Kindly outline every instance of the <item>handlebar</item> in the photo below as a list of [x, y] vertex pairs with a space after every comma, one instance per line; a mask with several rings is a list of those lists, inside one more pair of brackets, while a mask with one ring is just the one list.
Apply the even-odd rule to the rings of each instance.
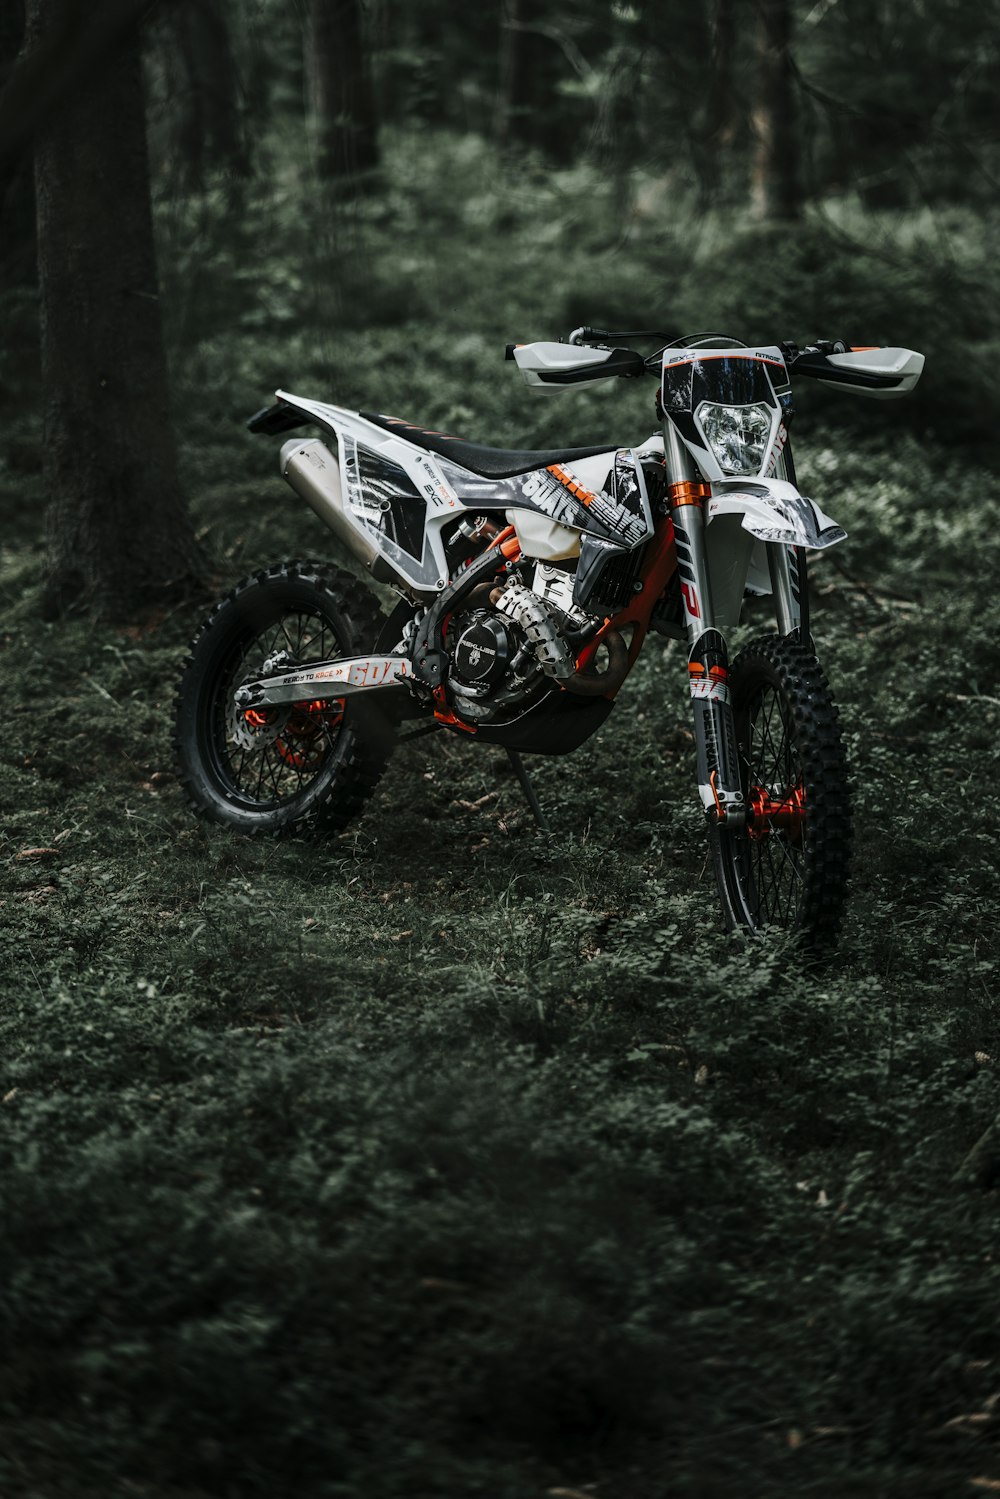
[[[801, 348], [790, 340], [777, 344], [789, 372], [852, 388], [857, 392], [885, 395], [906, 393], [915, 384], [923, 364], [923, 357], [906, 350], [888, 349], [877, 345], [855, 346], [842, 339], [818, 340]], [[659, 375], [664, 354], [673, 350], [696, 353], [698, 349], [713, 348], [718, 352], [718, 344], [707, 342], [713, 338], [735, 346], [733, 356], [753, 357], [753, 348], [720, 333], [695, 335], [680, 339], [672, 336], [659, 351], [647, 357], [614, 341], [649, 337], [664, 338], [664, 333], [652, 329], [614, 332], [583, 326], [572, 330], [567, 344], [602, 351], [596, 362], [581, 355], [582, 364], [575, 366], [572, 358], [551, 360], [540, 367], [532, 383], [552, 386], [577, 384], [613, 376], [631, 378], [646, 374]], [[507, 344], [505, 358], [514, 361], [519, 344]], [[843, 358], [850, 355], [861, 356], [852, 360]]]
[[668, 338], [672, 336], [663, 330], [647, 329], [624, 331], [610, 331], [583, 326], [574, 330], [569, 336], [567, 342], [572, 345], [581, 345], [610, 340], [630, 340], [649, 337]]

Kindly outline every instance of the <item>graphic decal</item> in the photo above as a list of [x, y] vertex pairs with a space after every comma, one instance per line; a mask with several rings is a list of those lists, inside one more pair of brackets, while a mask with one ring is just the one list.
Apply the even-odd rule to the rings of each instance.
[[646, 515], [635, 515], [631, 509], [603, 491], [595, 491], [582, 485], [568, 468], [557, 465], [502, 479], [483, 478], [444, 460], [441, 465], [447, 484], [452, 488], [465, 509], [527, 509], [544, 515], [554, 521], [581, 531], [609, 538], [629, 548], [637, 546], [648, 534]]
[[412, 461], [414, 467], [421, 477], [421, 488], [432, 508], [439, 510], [460, 509], [460, 502], [455, 492], [447, 483], [434, 462], [423, 454], [415, 454]]
[[764, 469], [764, 477], [771, 477], [775, 474], [779, 460], [787, 442], [789, 434], [786, 425], [782, 422], [779, 426], [774, 442], [771, 455]]
[[366, 515], [371, 516], [373, 510], [377, 512], [377, 528], [414, 558], [420, 558], [423, 546], [426, 499], [407, 472], [377, 451], [360, 445], [357, 449], [359, 478]]
[[355, 520], [364, 530], [376, 533], [380, 552], [414, 587], [425, 589], [441, 586], [444, 567], [440, 541], [425, 527], [426, 501], [405, 471], [372, 450], [359, 445], [353, 435], [338, 427], [337, 435], [341, 450], [342, 473], [349, 507]]
[[[648, 534], [645, 518], [636, 516], [626, 507], [604, 492], [595, 492], [585, 488], [577, 482], [569, 471], [556, 464], [545, 471], [554, 477], [561, 488], [571, 494], [586, 511], [585, 530], [592, 530], [594, 521], [611, 537], [630, 547], [637, 545]], [[526, 486], [524, 493], [529, 494]]]
[[693, 582], [681, 581], [681, 592], [687, 613], [694, 619], [699, 619], [701, 613], [696, 590]]

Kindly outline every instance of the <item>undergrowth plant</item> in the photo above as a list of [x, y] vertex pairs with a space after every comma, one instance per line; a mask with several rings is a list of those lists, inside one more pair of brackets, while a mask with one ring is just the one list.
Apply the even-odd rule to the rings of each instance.
[[[836, 680], [855, 777], [856, 862], [845, 937], [825, 967], [808, 966], [780, 939], [746, 945], [718, 931], [710, 872], [691, 832], [688, 712], [653, 650], [644, 656], [605, 729], [572, 759], [533, 766], [555, 833], [536, 832], [503, 757], [467, 756], [459, 740], [405, 748], [364, 818], [340, 838], [249, 842], [191, 821], [172, 778], [168, 731], [173, 684], [198, 611], [185, 608], [115, 631], [79, 615], [54, 624], [38, 617], [41, 550], [30, 420], [4, 452], [0, 607], [8, 724], [0, 755], [4, 807], [0, 944], [0, 1491], [22, 1497], [542, 1495], [953, 1495], [997, 1487], [997, 1185], [959, 1169], [999, 1109], [996, 898], [998, 610], [988, 582], [1000, 567], [1000, 504], [992, 472], [902, 422], [875, 438], [826, 393], [825, 416], [800, 414], [801, 487], [843, 519], [850, 541], [814, 567], [813, 624]], [[311, 516], [289, 506], [268, 450], [240, 426], [280, 381], [500, 444], [546, 442], [552, 417], [503, 374], [502, 343], [617, 313], [762, 335], [871, 334], [924, 349], [932, 393], [943, 332], [922, 240], [898, 236], [907, 272], [874, 285], [866, 311], [835, 292], [851, 225], [816, 223], [765, 277], [775, 246], [707, 227], [689, 262], [667, 216], [613, 224], [598, 188], [568, 177], [487, 193], [481, 147], [456, 151], [447, 204], [401, 142], [389, 196], [339, 230], [341, 318], [310, 324], [310, 224], [248, 205], [247, 243], [273, 224], [273, 248], [250, 269], [238, 246], [210, 255], [219, 200], [160, 212], [187, 487], [220, 579], [302, 552], [345, 560]], [[623, 391], [572, 396], [582, 442], [620, 426]], [[850, 299], [881, 262], [877, 244], [850, 284]], [[438, 217], [437, 250], [416, 232]], [[196, 210], [208, 237], [185, 238]]]

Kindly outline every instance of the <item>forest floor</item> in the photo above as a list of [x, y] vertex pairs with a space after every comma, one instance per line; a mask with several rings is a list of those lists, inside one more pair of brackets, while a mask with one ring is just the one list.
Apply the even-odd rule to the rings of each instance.
[[[857, 850], [845, 933], [825, 967], [806, 967], [780, 938], [747, 946], [722, 934], [697, 811], [681, 647], [652, 643], [601, 733], [571, 758], [534, 762], [551, 834], [536, 831], [502, 756], [442, 736], [399, 751], [368, 812], [340, 838], [251, 842], [192, 819], [171, 773], [171, 701], [185, 646], [208, 602], [127, 628], [39, 617], [38, 476], [18, 449], [0, 475], [7, 531], [0, 570], [0, 635], [8, 721], [1, 754], [0, 945], [0, 1492], [21, 1499], [472, 1496], [952, 1496], [1000, 1491], [998, 1183], [961, 1180], [961, 1162], [1000, 1109], [996, 881], [1000, 613], [989, 581], [1000, 571], [1000, 496], [995, 477], [967, 457], [894, 427], [888, 440], [815, 426], [800, 433], [799, 479], [850, 535], [814, 567], [814, 631], [843, 716], [853, 775]], [[211, 388], [207, 345], [184, 378], [207, 397], [192, 417], [186, 463], [199, 526], [224, 587], [265, 562], [337, 552], [279, 482], [268, 443], [241, 434], [230, 366], [223, 397]], [[514, 371], [498, 362], [480, 409], [469, 375], [500, 354], [480, 335], [427, 345], [449, 364], [433, 401], [405, 394], [412, 368], [374, 381], [417, 329], [341, 340], [335, 396], [503, 443], [528, 419], [528, 394], [492, 394]], [[585, 440], [599, 413], [591, 399], [559, 413], [567, 440]], [[241, 370], [247, 415], [283, 376], [251, 378]]]

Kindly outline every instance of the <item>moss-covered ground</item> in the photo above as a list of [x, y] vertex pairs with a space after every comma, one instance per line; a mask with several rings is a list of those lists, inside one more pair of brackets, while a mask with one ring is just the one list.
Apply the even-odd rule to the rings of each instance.
[[[534, 762], [552, 833], [537, 833], [502, 757], [441, 735], [400, 750], [365, 817], [336, 839], [250, 842], [192, 820], [171, 774], [170, 703], [183, 650], [209, 599], [115, 629], [83, 616], [45, 622], [37, 609], [43, 556], [36, 425], [11, 426], [0, 482], [5, 528], [0, 590], [4, 707], [0, 878], [0, 1492], [24, 1499], [473, 1496], [956, 1496], [1000, 1489], [999, 1192], [988, 1171], [965, 1180], [961, 1163], [1000, 1109], [997, 908], [1000, 494], [985, 460], [887, 406], [849, 428], [832, 393], [807, 400], [797, 436], [800, 481], [851, 534], [814, 569], [814, 631], [843, 713], [853, 772], [857, 849], [848, 921], [833, 959], [810, 969], [779, 939], [746, 946], [722, 935], [696, 806], [681, 647], [652, 643], [602, 732], [572, 758]], [[722, 292], [706, 258], [689, 265], [668, 215], [633, 222], [623, 240], [574, 205], [573, 184], [488, 192], [459, 152], [447, 209], [404, 160], [393, 195], [320, 250], [286, 232], [280, 256], [200, 250], [193, 219], [160, 219], [185, 480], [220, 591], [261, 563], [337, 551], [277, 477], [272, 446], [241, 428], [276, 385], [393, 412], [482, 441], [636, 440], [652, 430], [643, 389], [535, 400], [501, 359], [505, 340], [554, 335], [588, 318], [671, 316], [670, 289], [733, 326], [742, 283], [747, 337], [841, 333], [916, 344], [923, 284], [894, 292], [910, 327], [818, 327], [825, 261], [797, 262], [774, 295], [784, 322], [767, 327], [768, 257], [737, 281], [757, 242], [729, 249]], [[323, 256], [344, 268], [332, 317], [320, 317]], [[270, 223], [259, 205], [244, 232], [264, 244]], [[11, 326], [30, 321], [30, 299], [9, 298]], [[917, 248], [910, 276], [936, 273]]]

